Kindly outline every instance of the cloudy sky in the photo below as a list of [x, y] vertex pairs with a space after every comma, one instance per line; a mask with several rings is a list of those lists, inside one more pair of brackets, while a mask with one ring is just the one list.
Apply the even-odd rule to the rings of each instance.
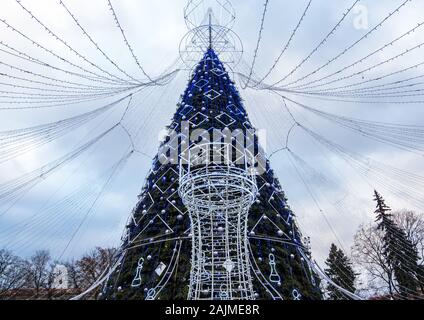
[[[17, 201], [1, 203], [0, 224], [0, 247], [7, 246], [22, 255], [27, 255], [38, 249], [49, 249], [55, 258], [74, 258], [96, 245], [116, 245], [140, 190], [157, 149], [161, 130], [169, 123], [191, 71], [179, 60], [180, 41], [188, 31], [183, 12], [187, 0], [113, 0], [113, 5], [130, 44], [144, 70], [153, 78], [167, 70], [182, 69], [168, 85], [144, 89], [135, 95], [124, 122], [127, 128], [136, 135], [136, 145], [144, 154], [133, 155], [115, 175], [91, 210], [90, 206], [120, 160], [130, 148], [130, 141], [122, 128], [118, 128], [76, 159], [47, 178]], [[408, 208], [421, 210], [373, 180], [367, 181], [359, 175], [342, 159], [318, 143], [297, 127], [290, 135], [289, 147], [299, 158], [297, 163], [309, 188], [302, 182], [286, 151], [273, 154], [271, 163], [279, 178], [304, 234], [311, 236], [314, 256], [321, 262], [332, 242], [338, 243], [349, 253], [354, 233], [359, 225], [373, 220], [372, 188], [378, 188], [394, 209]], [[57, 0], [22, 0], [22, 4], [46, 26], [82, 56], [104, 70], [122, 76], [98, 48], [130, 75], [138, 79], [145, 78], [129, 52], [109, 10], [107, 0], [73, 0], [63, 1], [98, 46], [90, 42]], [[9, 65], [73, 83], [76, 78], [10, 54], [12, 48], [48, 64], [76, 72], [79, 68], [71, 67], [35, 45], [34, 41], [78, 66], [91, 71], [98, 71], [50, 34], [14, 0], [2, 0], [0, 4], [0, 18], [16, 29], [7, 28], [5, 23], [0, 23], [0, 63], [1, 83], [30, 84], [3, 75], [7, 74], [42, 81], [42, 78], [13, 69]], [[240, 37], [244, 50], [241, 62], [237, 66], [231, 65], [251, 120], [257, 128], [266, 130], [268, 155], [285, 146], [287, 133], [294, 123], [277, 95], [266, 90], [242, 89], [237, 73], [248, 74], [254, 56], [263, 8], [263, 0], [232, 0], [236, 16], [233, 29]], [[274, 83], [290, 72], [316, 47], [352, 4], [352, 0], [313, 0], [307, 13], [289, 46], [265, 83]], [[59, 158], [108, 129], [120, 119], [126, 107], [126, 100], [95, 119], [55, 141], [0, 164], [0, 184], [9, 181]], [[372, 1], [363, 0], [350, 13], [337, 30], [285, 83], [301, 78], [325, 63], [353, 44], [401, 4], [401, 0]], [[300, 123], [354, 153], [424, 176], [423, 156], [406, 152], [360, 136], [289, 104], [293, 114]], [[289, 39], [309, 0], [296, 1], [270, 0], [252, 77], [259, 79], [265, 75]], [[369, 36], [319, 72], [309, 77], [308, 81], [326, 76], [354, 62], [395, 39], [421, 22], [424, 1], [412, 0]], [[339, 115], [366, 120], [421, 125], [424, 115], [420, 104], [334, 102], [291, 95], [292, 99], [321, 110]], [[9, 110], [3, 108], [17, 105], [7, 92], [20, 90], [7, 85], [1, 85], [0, 120], [1, 131], [23, 128], [56, 121], [96, 109], [126, 95], [122, 94], [89, 102], [48, 108]], [[419, 49], [360, 75], [333, 84], [339, 86], [371, 79], [422, 62], [423, 49]], [[387, 59], [419, 44], [424, 38], [420, 29], [342, 74], [348, 76]], [[423, 71], [416, 67], [403, 75], [390, 77], [387, 82], [420, 75]], [[208, 5], [199, 7], [200, 17]], [[16, 30], [29, 37], [19, 36]], [[18, 104], [23, 107], [35, 105]]]

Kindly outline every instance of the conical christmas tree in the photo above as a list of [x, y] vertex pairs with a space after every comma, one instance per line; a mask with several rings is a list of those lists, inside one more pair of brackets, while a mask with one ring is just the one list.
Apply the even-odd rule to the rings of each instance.
[[[307, 262], [308, 254], [296, 225], [293, 214], [287, 205], [285, 195], [267, 160], [261, 157], [261, 149], [237, 89], [213, 49], [209, 48], [195, 69], [169, 128], [169, 134], [163, 142], [132, 215], [121, 250], [122, 254], [103, 289], [102, 298], [107, 299], [273, 299], [321, 299], [318, 280]], [[209, 199], [210, 209], [200, 206], [189, 196], [195, 194], [194, 185], [181, 185], [185, 171], [180, 163], [192, 146], [206, 141], [210, 143], [215, 132], [221, 132], [219, 144], [225, 140], [232, 147], [250, 150], [256, 157], [250, 168], [255, 167], [255, 178], [251, 178], [242, 168], [247, 164], [233, 161], [237, 156], [231, 158], [231, 166], [227, 164], [219, 167], [220, 172], [227, 172], [226, 178], [214, 178], [214, 173], [209, 173], [209, 163], [197, 166], [197, 173], [204, 171], [204, 175], [198, 175], [204, 186], [215, 189], [213, 195], [201, 190], [203, 199]], [[238, 190], [238, 196], [233, 195], [234, 205], [230, 205], [228, 183]], [[235, 172], [240, 172], [241, 182], [228, 182]], [[220, 203], [227, 203], [225, 208], [220, 207]], [[225, 188], [219, 183], [225, 179]], [[193, 135], [193, 131], [204, 133]], [[205, 220], [209, 214], [210, 223]], [[241, 198], [246, 200], [241, 206]], [[185, 177], [194, 175], [194, 171]], [[248, 184], [254, 180], [254, 186]]]

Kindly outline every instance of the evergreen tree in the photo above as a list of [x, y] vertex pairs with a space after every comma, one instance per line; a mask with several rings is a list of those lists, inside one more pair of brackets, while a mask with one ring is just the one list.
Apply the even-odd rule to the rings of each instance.
[[[348, 257], [344, 253], [341, 249], [337, 248], [336, 244], [332, 244], [330, 250], [329, 255], [325, 263], [329, 267], [325, 269], [326, 274], [330, 277], [332, 281], [338, 285], [353, 293], [356, 291], [355, 284], [356, 275], [352, 267], [352, 265]], [[345, 295], [333, 285], [329, 284], [327, 288], [328, 293], [331, 300], [342, 300], [346, 299]]]
[[393, 270], [398, 285], [393, 284], [393, 286], [390, 290], [392, 295], [392, 289], [394, 289], [403, 297], [405, 297], [417, 295], [418, 283], [417, 277], [419, 273], [418, 266], [418, 261], [419, 259], [417, 251], [402, 229], [394, 223], [392, 216], [390, 213], [391, 209], [386, 205], [382, 196], [376, 191], [374, 193], [374, 199], [377, 203], [375, 212], [377, 215], [378, 229], [383, 230], [385, 233], [383, 238], [384, 244], [384, 254], [387, 262]]

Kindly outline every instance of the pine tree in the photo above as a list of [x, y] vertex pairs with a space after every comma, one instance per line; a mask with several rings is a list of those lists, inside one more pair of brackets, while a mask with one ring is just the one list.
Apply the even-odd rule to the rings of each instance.
[[393, 269], [395, 278], [397, 283], [390, 286], [390, 292], [393, 297], [393, 290], [396, 290], [399, 295], [403, 298], [417, 296], [418, 282], [417, 278], [419, 274], [418, 265], [418, 261], [419, 259], [417, 251], [402, 229], [394, 223], [392, 216], [390, 213], [391, 209], [386, 205], [382, 196], [376, 191], [374, 193], [374, 199], [377, 203], [375, 212], [377, 215], [376, 222], [378, 222], [378, 229], [383, 230], [385, 233], [383, 238], [384, 246], [384, 254], [388, 264]]
[[[348, 257], [344, 253], [341, 249], [337, 248], [336, 244], [332, 244], [330, 250], [329, 255], [325, 263], [329, 267], [325, 269], [326, 273], [334, 283], [343, 288], [353, 293], [356, 291], [355, 284], [356, 275], [352, 267], [352, 265]], [[329, 296], [330, 300], [343, 300], [347, 298], [342, 292], [332, 285], [328, 283], [327, 289]]]

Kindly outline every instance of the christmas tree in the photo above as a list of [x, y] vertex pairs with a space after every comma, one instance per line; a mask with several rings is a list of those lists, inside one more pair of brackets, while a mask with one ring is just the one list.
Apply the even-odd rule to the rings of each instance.
[[[215, 51], [210, 47], [195, 68], [168, 129], [168, 134], [162, 143], [127, 227], [121, 250], [121, 255], [103, 290], [102, 299], [162, 299], [286, 299], [301, 300], [322, 299], [318, 281], [308, 262], [308, 251], [302, 241], [302, 236], [297, 228], [294, 215], [287, 204], [286, 197], [259, 144], [257, 135], [248, 117], [239, 93]], [[192, 224], [191, 216], [197, 212], [190, 212], [181, 198], [181, 160], [193, 146], [213, 139], [205, 136], [205, 132], [211, 135], [221, 131], [220, 141], [227, 141], [231, 147], [249, 150], [255, 155], [255, 175], [254, 197], [248, 207], [246, 229], [238, 236], [237, 243], [245, 245], [237, 256], [240, 261], [229, 258], [225, 259], [221, 255], [232, 250], [215, 249], [203, 257], [204, 272], [194, 269], [200, 260], [193, 244], [198, 228], [205, 226], [198, 223]], [[219, 212], [214, 212], [210, 228], [218, 234], [231, 232], [231, 223], [221, 226]], [[231, 273], [242, 275], [244, 280], [234, 288], [223, 285], [223, 279]], [[206, 244], [218, 247], [221, 240], [216, 239]], [[240, 169], [244, 165], [238, 163], [227, 170]], [[232, 210], [233, 214], [242, 209], [226, 207], [226, 211]], [[202, 286], [201, 292], [195, 293], [194, 285]], [[199, 135], [193, 134], [196, 129], [203, 133]], [[217, 289], [216, 283], [221, 284]]]

